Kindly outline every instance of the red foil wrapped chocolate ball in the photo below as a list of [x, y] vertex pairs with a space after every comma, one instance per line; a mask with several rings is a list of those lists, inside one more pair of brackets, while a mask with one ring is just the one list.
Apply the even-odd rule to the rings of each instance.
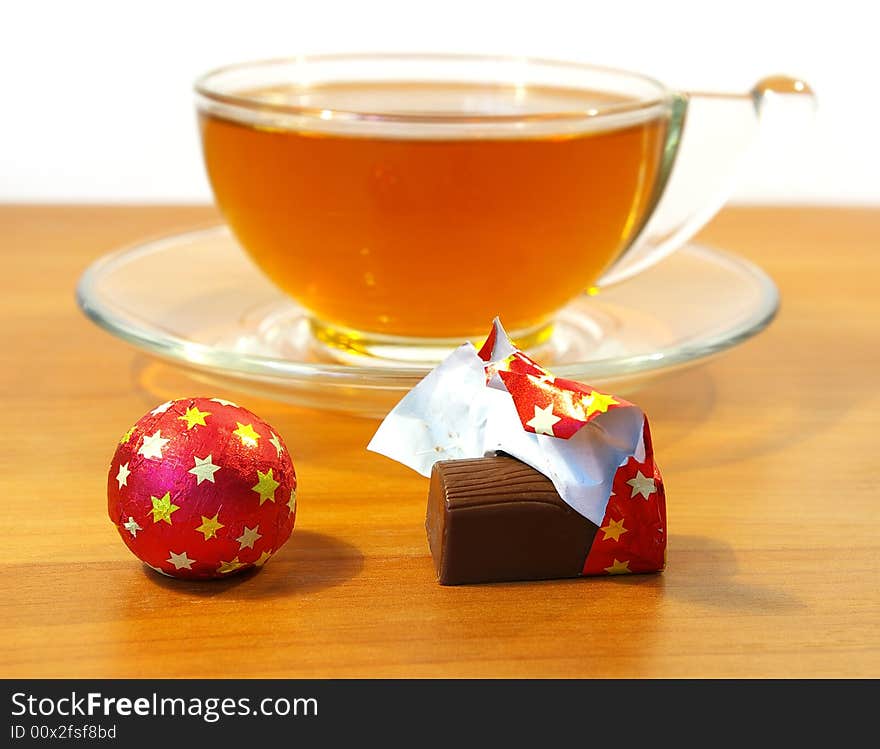
[[296, 511], [296, 477], [291, 458], [277, 431], [253, 413], [229, 401], [214, 398], [186, 398], [163, 403], [141, 418], [119, 441], [108, 475], [108, 511], [128, 549], [155, 571], [174, 577], [194, 579], [224, 578], [247, 568], [260, 567], [287, 541], [294, 527]]

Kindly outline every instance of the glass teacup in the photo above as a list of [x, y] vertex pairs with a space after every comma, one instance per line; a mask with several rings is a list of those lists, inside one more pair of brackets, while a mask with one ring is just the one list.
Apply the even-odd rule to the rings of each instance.
[[308, 311], [315, 338], [334, 349], [407, 361], [431, 361], [452, 345], [484, 335], [489, 321], [498, 315], [522, 349], [533, 347], [549, 337], [555, 313], [580, 294], [630, 276], [679, 246], [712, 216], [724, 199], [732, 168], [754, 133], [768, 93], [811, 102], [810, 90], [799, 81], [774, 77], [745, 95], [682, 94], [642, 75], [572, 63], [515, 58], [410, 54], [317, 56], [237, 65], [207, 73], [196, 85], [204, 157], [216, 201], [238, 240], [268, 277]]

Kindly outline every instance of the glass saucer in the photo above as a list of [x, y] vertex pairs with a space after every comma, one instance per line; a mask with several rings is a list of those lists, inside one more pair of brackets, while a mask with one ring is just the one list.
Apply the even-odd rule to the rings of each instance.
[[[77, 300], [84, 313], [104, 329], [146, 351], [186, 367], [200, 379], [232, 385], [258, 395], [297, 404], [367, 416], [383, 416], [431, 367], [369, 362], [358, 364], [339, 361], [312, 337], [304, 311], [272, 285], [250, 261], [225, 226], [169, 236], [123, 249], [99, 259], [80, 277]], [[741, 258], [696, 244], [688, 244], [655, 266], [594, 296], [583, 294], [560, 313], [551, 339], [533, 354], [559, 376], [578, 380], [624, 395], [645, 380], [699, 362], [746, 339], [763, 329], [772, 319], [778, 307], [778, 291], [770, 278], [758, 267]]]

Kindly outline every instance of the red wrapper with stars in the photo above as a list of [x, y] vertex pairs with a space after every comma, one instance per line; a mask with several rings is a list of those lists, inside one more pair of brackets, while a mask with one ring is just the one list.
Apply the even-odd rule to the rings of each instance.
[[[655, 459], [648, 420], [642, 415], [640, 440], [621, 465], [606, 473], [611, 477], [611, 488], [601, 523], [584, 561], [582, 575], [620, 574], [661, 571], [666, 565], [666, 512], [664, 483]], [[486, 382], [497, 376], [511, 397], [522, 427], [526, 431], [567, 441], [602, 415], [620, 409], [638, 410], [633, 403], [578, 382], [557, 377], [519, 350], [498, 352], [508, 341], [498, 341], [504, 330], [496, 323], [478, 355], [486, 364]]]
[[290, 537], [296, 517], [296, 475], [289, 452], [277, 432], [258, 416], [230, 401], [214, 398], [188, 398], [165, 402], [142, 417], [119, 441], [108, 475], [108, 513], [126, 545], [142, 561], [159, 573], [180, 578], [199, 579], [222, 578], [252, 567], [262, 567]]
[[[437, 462], [476, 459], [502, 454], [519, 460], [550, 479], [561, 500], [594, 527], [589, 548], [576, 548], [577, 565], [567, 566], [564, 576], [614, 574], [658, 571], [664, 569], [667, 532], [664, 484], [655, 459], [648, 420], [637, 405], [579, 382], [557, 377], [512, 344], [497, 318], [487, 340], [479, 352], [468, 342], [454, 351], [395, 406], [373, 436], [368, 448], [400, 462], [431, 478]], [[447, 526], [436, 521], [438, 548], [468, 534], [466, 518], [477, 518], [477, 473], [458, 473], [470, 502], [456, 517], [456, 533], [446, 533]], [[516, 561], [509, 569], [528, 570], [528, 553], [541, 554], [540, 543], [529, 544], [505, 552]], [[491, 579], [520, 579], [506, 574], [506, 568], [493, 562]], [[486, 501], [486, 519], [502, 506], [494, 495]], [[477, 582], [480, 570], [471, 569], [461, 575]], [[505, 539], [493, 537], [502, 556]], [[531, 533], [536, 539], [545, 537], [539, 527]], [[444, 503], [445, 489], [434, 493]], [[490, 546], [486, 530], [483, 552]], [[509, 496], [518, 497], [514, 486]]]

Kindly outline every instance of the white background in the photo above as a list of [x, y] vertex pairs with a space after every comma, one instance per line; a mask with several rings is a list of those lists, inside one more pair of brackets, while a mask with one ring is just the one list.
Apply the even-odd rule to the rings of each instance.
[[243, 60], [333, 51], [455, 51], [557, 57], [632, 69], [652, 75], [677, 88], [746, 91], [762, 76], [780, 71], [803, 77], [816, 91], [821, 104], [814, 123], [799, 136], [762, 145], [758, 157], [745, 170], [734, 198], [740, 201], [880, 203], [880, 15], [873, 0], [775, 2], [662, 0], [637, 2], [448, 0], [393, 0], [278, 2], [259, 0], [220, 2], [90, 0], [67, 2], [5, 0], [0, 8], [0, 201], [111, 201], [116, 202], [209, 201], [210, 194], [201, 163], [191, 97], [192, 79], [210, 67]]

